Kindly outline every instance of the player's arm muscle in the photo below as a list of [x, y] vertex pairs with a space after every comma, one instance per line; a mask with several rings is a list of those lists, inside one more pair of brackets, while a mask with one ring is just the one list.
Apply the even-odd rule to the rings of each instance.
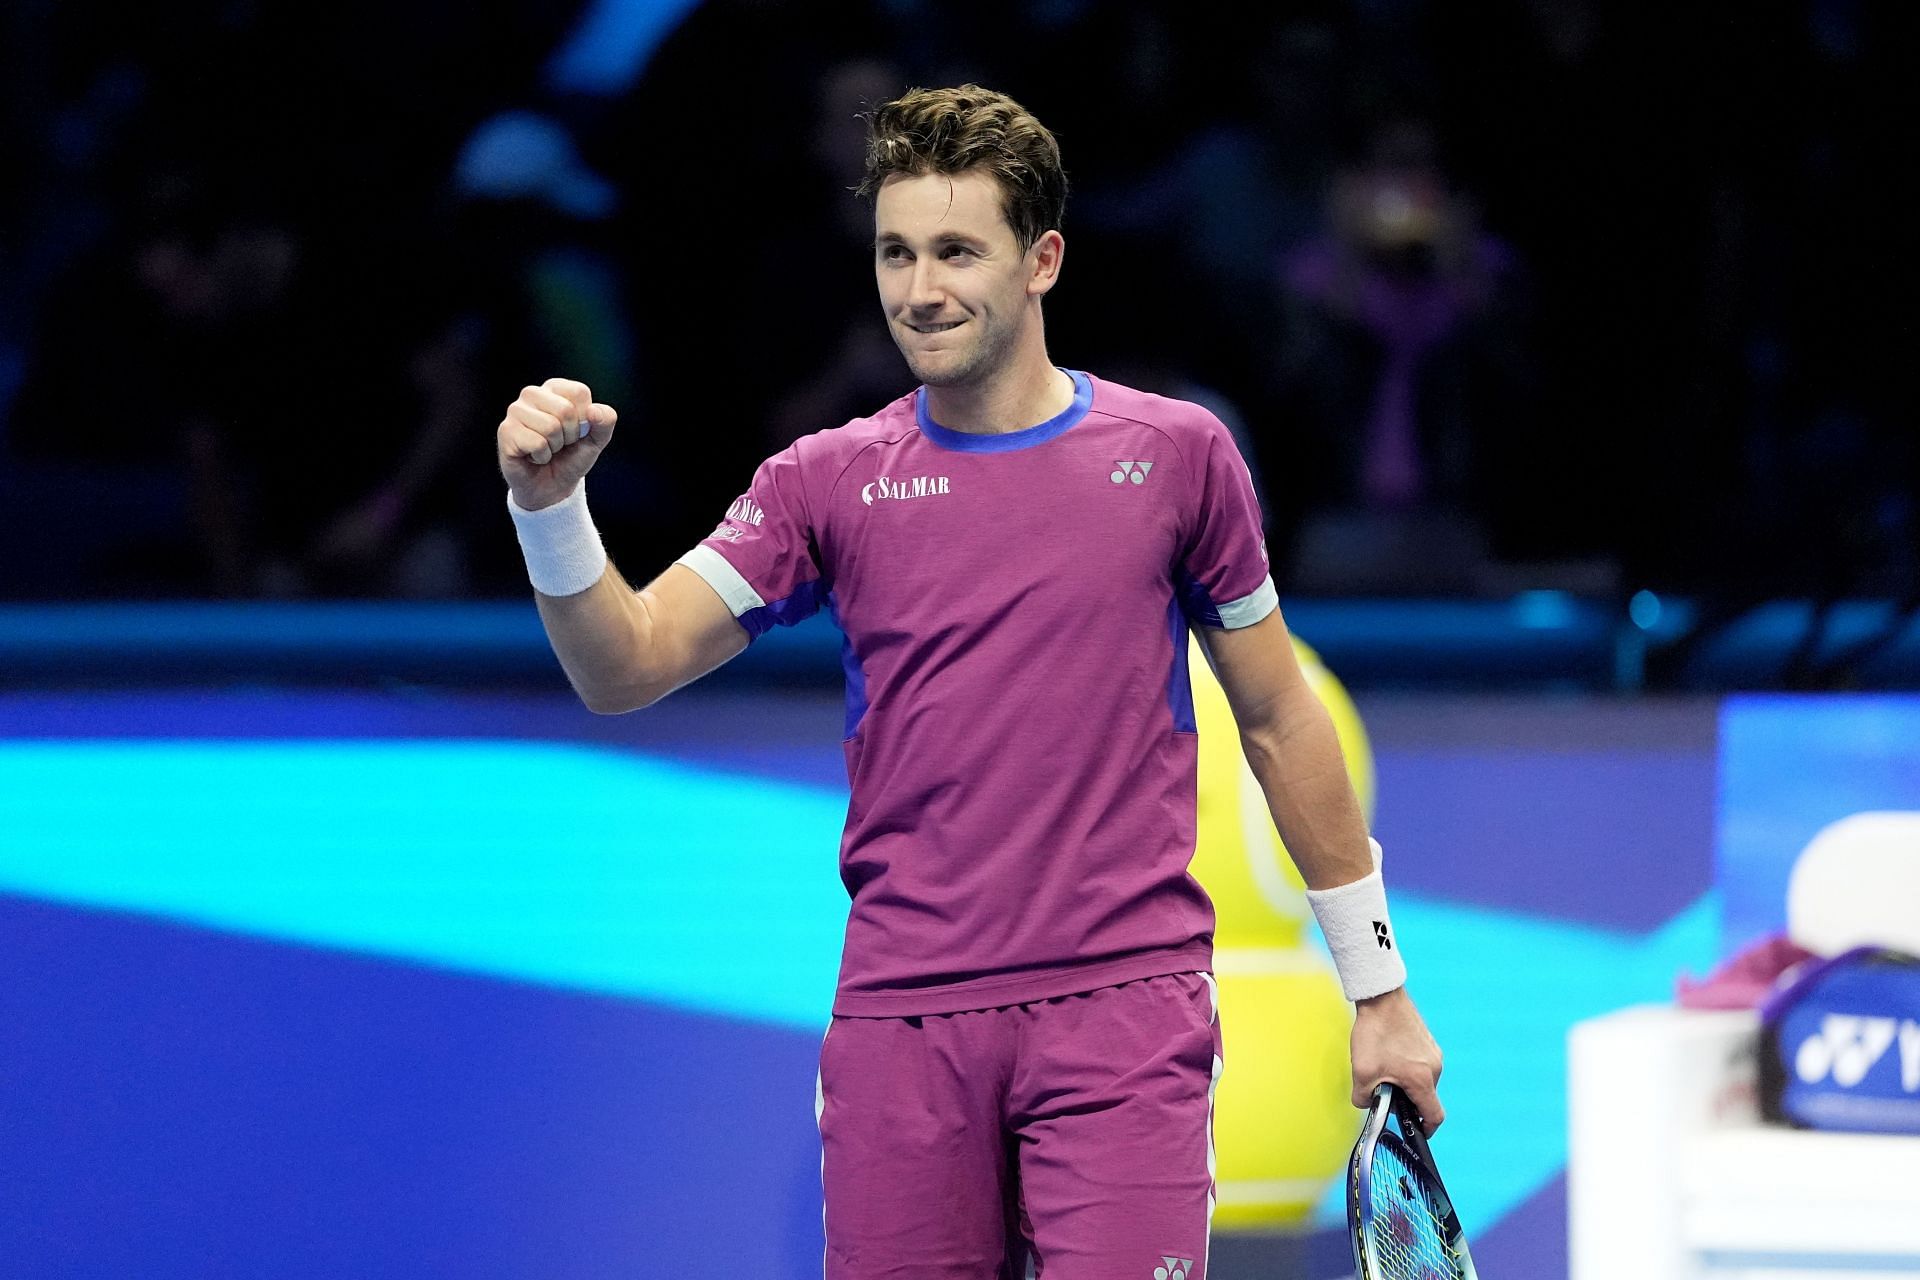
[[[1260, 622], [1239, 630], [1202, 629], [1201, 638], [1234, 712], [1246, 757], [1265, 794], [1278, 829], [1310, 889], [1327, 889], [1364, 879], [1374, 871], [1362, 813], [1348, 778], [1331, 718], [1302, 674], [1285, 626], [1277, 609]], [[1446, 1115], [1436, 1093], [1443, 1057], [1403, 986], [1358, 1001], [1351, 1043], [1353, 1105], [1363, 1108], [1377, 1082], [1392, 1079], [1405, 1087], [1431, 1133]]]
[[1364, 878], [1374, 870], [1362, 814], [1349, 780], [1332, 720], [1302, 672], [1281, 614], [1277, 609], [1255, 624], [1234, 630], [1200, 628], [1200, 638], [1233, 711], [1246, 758], [1265, 795], [1278, 830], [1309, 888], [1330, 888]]
[[549, 639], [573, 687], [591, 710], [610, 715], [647, 706], [724, 663], [747, 647], [748, 635], [716, 592], [692, 570], [676, 563], [637, 593], [610, 563], [599, 581], [585, 592], [565, 597], [535, 596]]

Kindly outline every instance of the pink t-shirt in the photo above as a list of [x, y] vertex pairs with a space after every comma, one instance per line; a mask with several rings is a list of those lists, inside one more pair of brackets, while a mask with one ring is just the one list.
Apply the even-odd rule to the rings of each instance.
[[1194, 849], [1196, 740], [1187, 665], [1188, 623], [1231, 628], [1257, 623], [1277, 606], [1249, 473], [1226, 428], [1205, 409], [1072, 372], [1077, 394], [1069, 410], [1042, 425], [997, 436], [952, 431], [928, 419], [922, 389], [869, 417], [806, 437], [764, 463], [720, 527], [680, 561], [704, 577], [753, 637], [828, 607], [843, 631], [847, 710], [844, 749], [851, 790], [840, 869], [851, 898], [835, 1014], [898, 1017], [1012, 1005], [1210, 965], [1212, 906], [1187, 869]]

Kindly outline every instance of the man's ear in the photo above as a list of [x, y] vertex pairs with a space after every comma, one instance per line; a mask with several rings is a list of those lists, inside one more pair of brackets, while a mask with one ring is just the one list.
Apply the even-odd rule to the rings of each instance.
[[1056, 230], [1049, 230], [1042, 234], [1028, 252], [1030, 268], [1027, 290], [1030, 296], [1042, 296], [1051, 290], [1058, 281], [1064, 258], [1064, 237]]

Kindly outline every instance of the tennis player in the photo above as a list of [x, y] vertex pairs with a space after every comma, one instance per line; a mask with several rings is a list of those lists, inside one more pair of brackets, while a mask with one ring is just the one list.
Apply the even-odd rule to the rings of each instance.
[[[1188, 628], [1197, 628], [1234, 708], [1247, 756], [1303, 877], [1356, 1015], [1352, 1039], [1354, 1105], [1384, 1078], [1405, 1086], [1430, 1125], [1440, 1123], [1440, 1054], [1410, 999], [1377, 863], [1327, 715], [1299, 672], [1270, 580], [1255, 493], [1228, 431], [1206, 410], [1053, 365], [1046, 350], [1041, 303], [1061, 278], [1066, 181], [1054, 136], [1014, 100], [969, 86], [910, 93], [872, 112], [865, 183], [875, 214], [874, 269], [884, 318], [920, 387], [868, 417], [808, 436], [766, 461], [712, 534], [638, 592], [609, 563], [587, 510], [583, 479], [614, 436], [617, 414], [580, 383], [558, 378], [524, 389], [497, 429], [498, 456], [541, 615], [567, 675], [589, 708], [611, 714], [645, 706], [718, 666], [766, 631], [828, 609], [845, 635], [845, 757], [851, 789], [840, 867], [852, 904], [818, 1085], [829, 1280], [1203, 1280], [1212, 1208], [1211, 1097], [1223, 1063], [1211, 965], [1212, 908], [1187, 869], [1195, 844], [1196, 739], [1186, 664]], [[806, 318], [782, 304], [768, 334]]]

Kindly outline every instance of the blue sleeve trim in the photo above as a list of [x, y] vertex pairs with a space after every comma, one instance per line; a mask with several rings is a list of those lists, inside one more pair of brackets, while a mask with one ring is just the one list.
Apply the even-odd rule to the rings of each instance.
[[1175, 574], [1176, 602], [1193, 624], [1220, 628], [1224, 625], [1219, 609], [1202, 583], [1191, 575], [1183, 565], [1177, 568]]
[[816, 579], [800, 585], [786, 597], [746, 611], [738, 615], [738, 620], [752, 638], [757, 638], [775, 625], [791, 627], [818, 612], [822, 598], [821, 583]]
[[1278, 608], [1278, 597], [1270, 576], [1264, 577], [1259, 587], [1247, 596], [1223, 605], [1215, 602], [1204, 585], [1181, 566], [1175, 572], [1176, 596], [1193, 625], [1230, 630], [1244, 628], [1262, 620]]

